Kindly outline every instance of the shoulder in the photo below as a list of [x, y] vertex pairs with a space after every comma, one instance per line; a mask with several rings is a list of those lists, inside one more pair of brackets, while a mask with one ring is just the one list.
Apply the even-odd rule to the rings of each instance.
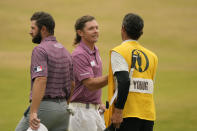
[[46, 53], [46, 49], [41, 45], [39, 45], [35, 47], [34, 48], [32, 52], [32, 54], [35, 53]]
[[126, 43], [121, 43], [121, 44], [113, 48], [112, 50], [117, 52], [121, 54], [124, 53], [122, 54], [130, 52], [130, 49], [134, 48], [134, 46], [128, 42], [124, 42]]
[[122, 44], [121, 44], [117, 46], [112, 49], [114, 51], [118, 50], [122, 48]]
[[158, 60], [158, 58], [156, 54], [154, 52], [150, 51], [153, 57], [157, 60]]
[[120, 63], [125, 63], [125, 58], [119, 53], [115, 51], [112, 51], [111, 54], [111, 62], [115, 63], [113, 64]]
[[146, 51], [147, 52], [152, 56], [156, 58], [157, 58], [157, 55], [152, 51], [146, 48], [144, 48]]
[[86, 62], [88, 62], [88, 58], [87, 54], [83, 49], [83, 48], [78, 47], [72, 52], [71, 56], [73, 61], [77, 62], [81, 61]]
[[118, 58], [123, 56], [119, 53], [113, 50], [111, 52], [111, 58]]
[[128, 65], [126, 61], [122, 55], [117, 52], [113, 51], [111, 53], [111, 62], [113, 74], [116, 72], [121, 71], [130, 71], [128, 69]]
[[156, 54], [152, 51], [148, 49], [143, 47], [144, 52], [147, 54], [149, 54], [147, 55], [151, 57], [148, 57], [155, 61], [157, 62], [158, 60], [158, 58]]
[[68, 48], [66, 48], [61, 44], [63, 48], [62, 48], [64, 53], [70, 57], [71, 57], [71, 53], [66, 49]]
[[117, 53], [113, 53], [117, 56], [118, 54], [119, 58], [121, 56], [125, 58], [126, 57], [128, 57], [128, 53], [129, 54], [131, 50], [132, 49], [126, 46], [124, 45], [126, 44], [122, 44], [117, 46], [110, 51], [115, 52]]
[[86, 56], [86, 52], [85, 51], [82, 47], [78, 46], [74, 49], [74, 50], [71, 55], [73, 57], [81, 57], [79, 56], [85, 57]]

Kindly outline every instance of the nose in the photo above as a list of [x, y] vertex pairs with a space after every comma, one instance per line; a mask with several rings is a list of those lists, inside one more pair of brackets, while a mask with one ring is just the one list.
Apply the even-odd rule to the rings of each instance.
[[32, 30], [30, 30], [29, 34], [32, 36], [33, 32], [32, 34]]
[[95, 28], [95, 32], [98, 33], [99, 31], [99, 29], [97, 28]]

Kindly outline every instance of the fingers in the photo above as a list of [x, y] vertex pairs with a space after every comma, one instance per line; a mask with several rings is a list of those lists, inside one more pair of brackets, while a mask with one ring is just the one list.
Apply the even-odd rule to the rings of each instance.
[[37, 130], [39, 128], [40, 124], [41, 123], [32, 123], [34, 122], [30, 123], [30, 126], [32, 130]]
[[40, 124], [40, 119], [37, 118], [37, 114], [35, 113], [31, 114], [30, 113], [30, 118], [29, 122], [31, 129], [36, 130], [39, 128]]
[[33, 119], [31, 122], [32, 124], [37, 125], [41, 122], [40, 121], [39, 119]]
[[30, 125], [31, 129], [36, 130], [39, 128], [40, 124], [40, 120], [38, 119], [33, 119], [30, 121]]
[[122, 115], [122, 110], [117, 109], [113, 111], [115, 112], [112, 114], [111, 122], [113, 123], [113, 124], [115, 128], [120, 128], [120, 124], [121, 124], [123, 120]]
[[99, 107], [99, 109], [101, 109], [105, 111], [106, 108], [104, 104], [101, 104]]

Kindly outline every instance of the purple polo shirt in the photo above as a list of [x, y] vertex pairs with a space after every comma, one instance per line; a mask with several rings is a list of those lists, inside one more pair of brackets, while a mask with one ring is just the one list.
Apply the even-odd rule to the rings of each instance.
[[33, 49], [31, 60], [31, 86], [30, 101], [32, 98], [32, 89], [35, 78], [38, 77], [42, 76], [47, 77], [47, 81], [45, 93], [44, 97], [52, 97], [50, 98], [61, 97], [66, 98], [69, 96], [70, 92], [71, 84], [71, 80], [74, 80], [73, 67], [72, 63], [71, 56], [67, 50], [63, 47], [63, 45], [57, 42], [55, 37], [54, 36], [50, 36], [42, 40], [40, 44]]
[[70, 102], [90, 103], [95, 104], [100, 104], [101, 102], [101, 89], [99, 89], [95, 91], [91, 91], [86, 87], [82, 84], [82, 80], [86, 79], [87, 78], [93, 78], [102, 76], [102, 64], [100, 55], [97, 47], [96, 48], [95, 46], [93, 51], [88, 48], [85, 44], [81, 42], [75, 49], [72, 54], [73, 66], [74, 70], [75, 82], [75, 86], [73, 94]]

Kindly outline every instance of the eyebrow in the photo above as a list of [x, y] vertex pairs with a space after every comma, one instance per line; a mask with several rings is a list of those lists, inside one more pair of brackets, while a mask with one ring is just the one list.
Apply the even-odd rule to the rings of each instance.
[[88, 29], [94, 28], [98, 28], [98, 25], [94, 26], [90, 26]]

